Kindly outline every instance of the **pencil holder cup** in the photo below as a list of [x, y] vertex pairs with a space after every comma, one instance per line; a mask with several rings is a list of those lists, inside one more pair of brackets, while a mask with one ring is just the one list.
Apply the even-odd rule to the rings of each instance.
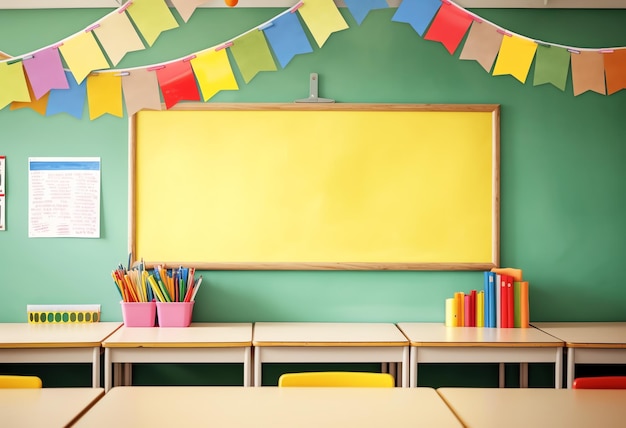
[[156, 306], [155, 302], [121, 302], [124, 325], [127, 327], [154, 327], [156, 323]]
[[189, 302], [156, 302], [158, 322], [160, 327], [188, 327], [191, 323], [194, 301]]

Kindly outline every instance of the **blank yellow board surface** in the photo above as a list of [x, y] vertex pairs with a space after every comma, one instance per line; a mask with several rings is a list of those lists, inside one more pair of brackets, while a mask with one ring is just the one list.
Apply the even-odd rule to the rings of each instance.
[[131, 176], [133, 180], [131, 211], [131, 249], [136, 259], [143, 258], [148, 264], [161, 263], [213, 269], [486, 269], [498, 264], [499, 106], [490, 105], [459, 106], [372, 104], [196, 104], [166, 111], [140, 111], [131, 120]]

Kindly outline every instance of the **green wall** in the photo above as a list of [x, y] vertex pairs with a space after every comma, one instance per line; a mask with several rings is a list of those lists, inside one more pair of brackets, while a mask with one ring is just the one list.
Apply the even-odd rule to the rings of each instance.
[[[320, 96], [345, 102], [446, 103], [495, 103], [501, 105], [501, 265], [522, 268], [530, 286], [531, 321], [609, 321], [625, 319], [626, 288], [623, 284], [623, 261], [626, 254], [626, 191], [624, 124], [626, 117], [626, 91], [606, 97], [589, 92], [574, 98], [570, 79], [564, 93], [550, 85], [532, 86], [532, 68], [526, 85], [509, 76], [490, 76], [475, 61], [462, 61], [448, 54], [441, 44], [423, 40], [409, 25], [390, 21], [395, 9], [373, 11], [359, 27], [346, 10], [341, 10], [352, 28], [332, 35], [324, 47], [297, 57], [283, 70], [259, 73], [247, 86], [240, 78], [240, 90], [219, 93], [211, 102], [288, 102], [308, 96], [309, 74], [316, 71], [320, 77]], [[65, 114], [43, 117], [29, 109], [11, 111], [8, 107], [0, 111], [0, 154], [7, 156], [7, 230], [0, 233], [0, 322], [26, 322], [26, 304], [101, 303], [103, 321], [121, 320], [119, 298], [110, 276], [111, 269], [127, 259], [127, 167], [128, 121], [108, 115], [90, 122], [86, 109], [82, 121]], [[206, 281], [197, 296], [194, 321], [443, 321], [444, 299], [456, 292], [482, 287], [482, 272], [202, 272]], [[28, 239], [27, 225], [28, 192], [27, 160], [28, 156], [99, 156], [102, 161], [101, 239]], [[476, 9], [477, 15], [513, 32], [557, 44], [580, 47], [626, 46], [626, 10], [572, 10]], [[119, 68], [146, 65], [183, 57], [230, 39], [276, 16], [282, 9], [233, 9], [198, 9], [187, 24], [162, 34], [151, 49], [127, 54]], [[16, 56], [52, 44], [81, 30], [108, 13], [110, 9], [16, 11], [0, 11], [0, 50]]]

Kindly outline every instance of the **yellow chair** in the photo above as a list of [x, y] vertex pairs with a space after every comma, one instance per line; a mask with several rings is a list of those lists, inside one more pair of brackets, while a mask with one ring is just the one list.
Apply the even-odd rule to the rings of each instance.
[[304, 372], [300, 373], [287, 373], [280, 376], [278, 383], [278, 387], [395, 387], [395, 382], [394, 377], [387, 373], [355, 372]]
[[0, 388], [42, 388], [42, 382], [40, 378], [36, 376], [16, 375], [0, 375]]

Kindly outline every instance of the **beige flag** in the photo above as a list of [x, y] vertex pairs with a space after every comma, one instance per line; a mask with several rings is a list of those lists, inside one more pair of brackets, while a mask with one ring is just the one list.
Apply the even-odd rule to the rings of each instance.
[[128, 75], [124, 74], [122, 77], [122, 88], [128, 117], [143, 109], [158, 110], [162, 110], [160, 92], [156, 72], [145, 69], [130, 70]]
[[603, 54], [597, 51], [580, 51], [579, 53], [575, 52], [571, 52], [571, 64], [573, 87], [573, 91], [575, 96], [579, 95], [589, 90], [605, 95], [606, 94], [604, 68], [604, 61]]
[[188, 20], [194, 12], [197, 7], [207, 2], [207, 0], [171, 0], [171, 2], [178, 12], [183, 20], [187, 22]]
[[145, 49], [144, 45], [125, 12], [111, 14], [105, 19], [93, 30], [103, 48], [107, 54], [113, 66], [117, 65], [126, 53]]
[[489, 73], [491, 70], [501, 45], [503, 34], [497, 31], [497, 27], [485, 22], [474, 21], [472, 24], [462, 51], [460, 55], [460, 59], [465, 60], [475, 60]]

